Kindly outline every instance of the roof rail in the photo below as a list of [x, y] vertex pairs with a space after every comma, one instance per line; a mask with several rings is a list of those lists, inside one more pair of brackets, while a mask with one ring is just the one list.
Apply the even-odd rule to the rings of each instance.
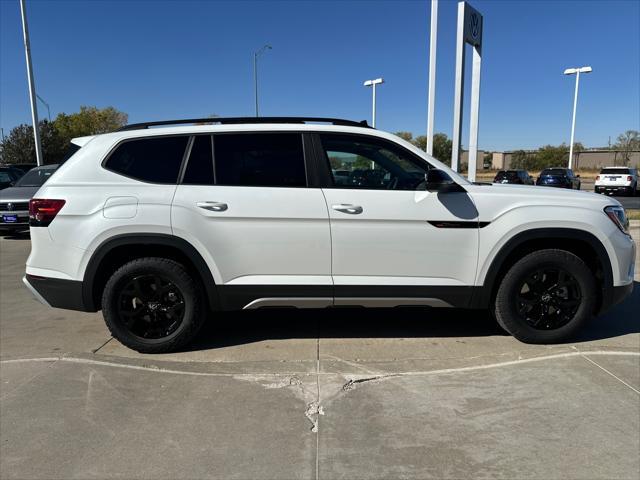
[[360, 122], [342, 119], [315, 117], [214, 117], [210, 118], [184, 119], [146, 122], [126, 125], [116, 131], [122, 131], [144, 129], [151, 127], [170, 125], [195, 124], [258, 124], [281, 123], [328, 123], [334, 125], [362, 127], [370, 128], [366, 120]]

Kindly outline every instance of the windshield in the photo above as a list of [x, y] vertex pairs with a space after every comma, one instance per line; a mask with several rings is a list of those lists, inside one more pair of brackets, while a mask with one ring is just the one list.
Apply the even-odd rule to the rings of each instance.
[[42, 168], [37, 168], [33, 169], [28, 172], [16, 182], [15, 187], [38, 187], [42, 186], [55, 171], [57, 167], [44, 167]]
[[9, 183], [13, 180], [7, 171], [0, 171], [0, 183]]

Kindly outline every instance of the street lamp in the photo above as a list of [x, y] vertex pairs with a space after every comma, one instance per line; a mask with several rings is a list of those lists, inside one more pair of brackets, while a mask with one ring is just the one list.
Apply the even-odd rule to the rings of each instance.
[[376, 79], [368, 80], [364, 82], [363, 86], [371, 86], [373, 90], [372, 93], [373, 97], [372, 116], [372, 127], [375, 128], [376, 122], [376, 85], [384, 83], [383, 78], [378, 78]]
[[268, 43], [258, 50], [259, 51], [254, 52], [254, 78], [255, 100], [255, 116], [257, 117], [259, 116], [258, 93], [258, 82], [257, 61], [259, 56], [263, 54], [267, 50], [271, 50], [272, 48]]
[[570, 148], [568, 168], [572, 169], [573, 157], [574, 141], [575, 125], [577, 102], [579, 85], [580, 73], [588, 73], [592, 72], [592, 66], [585, 66], [578, 68], [570, 68], [563, 71], [564, 75], [576, 75], [573, 111], [571, 133]]

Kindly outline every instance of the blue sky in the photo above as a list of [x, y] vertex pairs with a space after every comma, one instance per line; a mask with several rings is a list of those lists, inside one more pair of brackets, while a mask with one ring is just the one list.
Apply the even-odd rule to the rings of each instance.
[[[378, 128], [390, 131], [407, 130], [417, 135], [425, 132], [430, 1], [234, 1], [27, 1], [37, 92], [51, 105], [52, 113], [77, 111], [80, 105], [113, 106], [128, 113], [130, 122], [209, 115], [242, 116], [253, 115], [252, 52], [269, 42], [274, 48], [260, 59], [261, 115], [325, 116], [370, 120], [371, 91], [361, 85], [363, 80], [383, 76], [386, 82], [378, 91]], [[589, 146], [602, 146], [626, 129], [640, 129], [640, 1], [559, 1], [475, 0], [470, 3], [484, 14], [484, 34], [479, 143], [480, 148], [495, 150], [530, 148], [569, 141], [574, 78], [561, 75], [566, 67], [592, 65], [594, 73], [582, 77], [575, 139]], [[0, 124], [6, 133], [17, 124], [30, 122], [28, 94], [18, 0], [0, 0]], [[435, 131], [451, 135], [452, 126], [457, 2], [440, 0]], [[470, 96], [470, 68], [467, 68], [466, 107]], [[469, 125], [467, 108], [463, 125]], [[465, 127], [463, 145], [469, 140]], [[41, 117], [47, 110], [40, 104]]]

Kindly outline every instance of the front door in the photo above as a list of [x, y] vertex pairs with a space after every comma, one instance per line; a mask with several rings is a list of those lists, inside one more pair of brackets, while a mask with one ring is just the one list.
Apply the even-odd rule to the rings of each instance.
[[357, 304], [375, 306], [402, 304], [420, 304], [465, 306], [470, 296], [477, 265], [478, 233], [478, 213], [468, 193], [434, 193], [424, 190], [425, 175], [430, 166], [421, 158], [391, 141], [372, 136], [319, 133], [319, 141], [331, 173], [331, 186], [323, 189], [330, 218], [332, 246], [332, 270], [336, 304]]

